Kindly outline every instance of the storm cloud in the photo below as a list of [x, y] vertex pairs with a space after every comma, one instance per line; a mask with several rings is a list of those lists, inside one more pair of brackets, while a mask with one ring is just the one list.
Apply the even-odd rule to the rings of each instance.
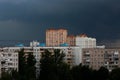
[[69, 34], [74, 34], [74, 35], [82, 33], [85, 33], [89, 35], [87, 36], [96, 37], [98, 41], [99, 40], [109, 40], [120, 39], [120, 14], [120, 1], [118, 0], [72, 0], [0, 0], [0, 35], [2, 40], [39, 40], [44, 41], [45, 37], [45, 30], [49, 28], [64, 28], [68, 29]]

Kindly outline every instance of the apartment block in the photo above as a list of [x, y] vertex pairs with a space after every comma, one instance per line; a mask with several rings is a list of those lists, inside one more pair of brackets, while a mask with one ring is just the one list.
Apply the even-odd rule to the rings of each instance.
[[78, 46], [82, 48], [92, 48], [96, 47], [96, 39], [95, 38], [87, 37], [87, 35], [85, 34], [81, 34], [77, 36], [76, 35], [76, 39], [75, 43], [76, 41], [76, 46]]
[[54, 50], [57, 49], [59, 49], [61, 53], [62, 52], [65, 54], [64, 61], [66, 63], [71, 66], [71, 67], [79, 64], [80, 60], [81, 57], [78, 56], [81, 56], [80, 53], [79, 47], [24, 47], [24, 51], [27, 55], [28, 54], [32, 52], [36, 60], [36, 66], [35, 64], [36, 68], [36, 77], [38, 77], [40, 70], [40, 60], [42, 56], [42, 54], [46, 51], [44, 50], [48, 50], [54, 54]]
[[68, 46], [75, 46], [76, 36], [72, 35], [68, 35], [70, 36], [67, 36], [67, 42], [66, 43], [70, 45]]
[[46, 46], [50, 47], [51, 46], [55, 46], [53, 47], [57, 46], [60, 46], [60, 44], [66, 43], [67, 37], [67, 30], [65, 29], [50, 29], [46, 30]]
[[19, 65], [18, 60], [18, 51], [21, 49], [17, 48], [14, 47], [15, 48], [11, 47], [7, 47], [3, 48], [0, 48], [0, 76], [3, 71], [5, 72], [6, 71], [17, 70], [18, 72], [18, 63]]
[[85, 48], [87, 49], [83, 49], [82, 52], [82, 63], [83, 65], [87, 65], [94, 69], [98, 69], [102, 66], [107, 67], [105, 68], [109, 69], [109, 71], [110, 71], [115, 68], [120, 67], [120, 49], [111, 49], [97, 48]]

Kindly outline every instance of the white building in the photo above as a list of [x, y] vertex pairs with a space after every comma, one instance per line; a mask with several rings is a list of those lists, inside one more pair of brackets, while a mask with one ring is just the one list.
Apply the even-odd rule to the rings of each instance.
[[32, 41], [31, 43], [30, 41], [30, 47], [37, 47], [40, 43], [36, 41]]
[[78, 46], [78, 50], [76, 47], [75, 53], [75, 57], [76, 65], [80, 65], [78, 64], [82, 63], [82, 49], [85, 48], [95, 48], [96, 46], [96, 39], [95, 38], [87, 37], [87, 35], [83, 34], [82, 35], [76, 36], [76, 42], [75, 40], [76, 44], [77, 48]]
[[9, 71], [13, 70], [13, 69], [18, 71], [18, 52], [20, 49], [21, 48], [13, 47], [6, 47], [4, 48], [0, 48], [0, 75], [2, 71]]
[[89, 37], [85, 36], [76, 36], [76, 46], [78, 46], [82, 48], [92, 48], [96, 47], [96, 39], [94, 38]]

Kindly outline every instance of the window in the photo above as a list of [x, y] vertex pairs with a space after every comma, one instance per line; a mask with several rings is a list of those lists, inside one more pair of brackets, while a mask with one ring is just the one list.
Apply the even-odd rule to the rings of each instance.
[[12, 61], [12, 59], [9, 60]]
[[71, 58], [67, 58], [67, 60], [73, 60]]
[[103, 53], [103, 51], [100, 52]]
[[12, 65], [12, 63], [8, 63], [8, 65]]
[[11, 56], [13, 54], [8, 54], [8, 56]]

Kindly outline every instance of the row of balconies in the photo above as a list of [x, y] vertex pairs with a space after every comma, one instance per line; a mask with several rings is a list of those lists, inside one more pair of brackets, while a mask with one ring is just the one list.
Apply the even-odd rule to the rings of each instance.
[[111, 62], [105, 62], [104, 65], [118, 65], [120, 63], [113, 61]]

